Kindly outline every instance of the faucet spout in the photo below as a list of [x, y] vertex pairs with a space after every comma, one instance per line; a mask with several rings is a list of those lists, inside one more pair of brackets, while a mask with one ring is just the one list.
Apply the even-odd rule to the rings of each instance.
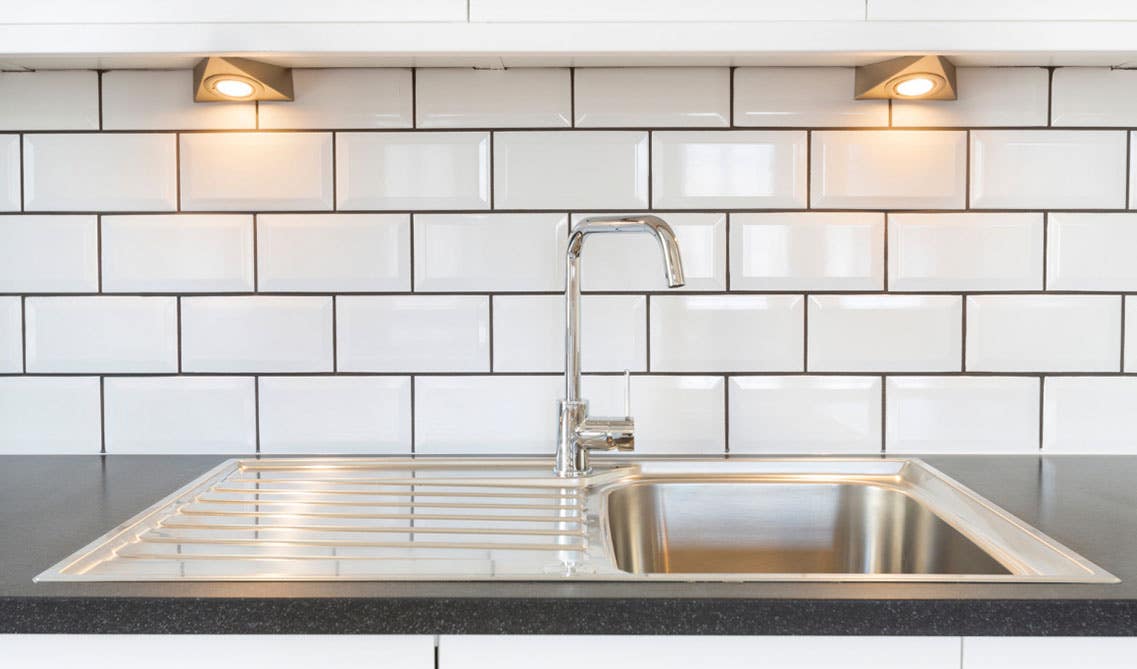
[[586, 218], [573, 227], [570, 233], [566, 253], [566, 280], [565, 397], [560, 406], [555, 473], [562, 477], [573, 477], [589, 473], [588, 452], [594, 448], [630, 450], [634, 442], [632, 418], [626, 416], [621, 419], [590, 419], [587, 413], [587, 403], [581, 400], [580, 333], [580, 306], [581, 296], [580, 259], [586, 237], [592, 234], [615, 233], [651, 233], [658, 241], [663, 258], [664, 272], [669, 288], [684, 286], [685, 279], [679, 247], [674, 231], [663, 219], [653, 215], [631, 216], [600, 216]]

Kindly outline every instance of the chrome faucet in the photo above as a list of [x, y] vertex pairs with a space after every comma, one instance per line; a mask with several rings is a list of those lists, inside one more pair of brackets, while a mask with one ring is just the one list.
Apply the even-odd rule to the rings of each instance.
[[[632, 450], [634, 446], [634, 424], [625, 395], [625, 417], [613, 418], [589, 417], [587, 401], [581, 399], [580, 338], [580, 258], [585, 238], [593, 233], [650, 233], [656, 237], [663, 255], [665, 275], [670, 288], [684, 286], [685, 281], [678, 244], [672, 228], [661, 218], [651, 215], [591, 217], [578, 222], [570, 232], [566, 255], [566, 285], [565, 398], [559, 403], [557, 445], [554, 474], [567, 479], [590, 473], [589, 454], [591, 450]], [[626, 372], [625, 383], [629, 380]]]

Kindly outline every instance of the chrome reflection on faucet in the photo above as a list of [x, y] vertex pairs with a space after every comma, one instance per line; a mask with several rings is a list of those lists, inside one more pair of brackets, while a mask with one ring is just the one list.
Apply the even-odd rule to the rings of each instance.
[[[586, 218], [574, 226], [569, 235], [566, 257], [566, 281], [565, 398], [559, 403], [557, 444], [554, 471], [560, 477], [569, 478], [589, 474], [589, 454], [590, 450], [610, 450], [631, 451], [634, 446], [634, 423], [625, 397], [625, 416], [617, 418], [588, 417], [587, 401], [581, 399], [580, 338], [580, 258], [586, 236], [597, 233], [650, 233], [658, 240], [663, 257], [665, 275], [669, 288], [683, 287], [685, 281], [678, 243], [671, 227], [656, 215], [636, 216], [606, 216]], [[629, 381], [625, 373], [625, 384]]]

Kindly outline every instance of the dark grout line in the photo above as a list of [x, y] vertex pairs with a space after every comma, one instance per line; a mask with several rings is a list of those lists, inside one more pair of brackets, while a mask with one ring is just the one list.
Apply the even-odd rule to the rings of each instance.
[[1125, 197], [1126, 205], [1131, 208], [1133, 207], [1132, 183], [1133, 179], [1132, 166], [1132, 138], [1133, 132], [1131, 131], [1126, 133], [1126, 138], [1125, 173], [1127, 178], [1125, 180]]
[[1053, 81], [1056, 68], [1054, 67], [1048, 67], [1047, 90], [1047, 102], [1046, 123], [1046, 127], [1053, 127], [1053, 118], [1052, 114], [1053, 108]]
[[576, 102], [575, 77], [576, 67], [569, 67], [570, 103], [570, 128], [576, 128], [576, 116], [575, 114]]
[[410, 377], [410, 451], [412, 455], [415, 453], [416, 433], [416, 376], [412, 374]]
[[882, 259], [882, 291], [889, 291], [890, 287], [889, 264], [889, 249], [890, 245], [889, 234], [889, 212], [883, 212], [883, 225], [882, 242], [883, 246]]
[[724, 438], [724, 453], [730, 454], [730, 414], [729, 410], [730, 404], [730, 379], [723, 376], [723, 416]]
[[332, 309], [331, 338], [333, 365], [333, 372], [338, 372], [338, 334], [337, 329], [338, 325], [337, 308], [337, 296], [332, 294], [331, 299]]
[[[732, 378], [763, 377], [849, 377], [860, 378], [884, 375], [889, 378], [916, 377], [957, 378], [1036, 378], [1041, 374], [1056, 378], [1137, 378], [1137, 372], [1099, 371], [1010, 371], [970, 370], [966, 372], [935, 370], [882, 372], [878, 369], [853, 371], [813, 370], [805, 372], [795, 369], [731, 372], [712, 369], [695, 371], [656, 370], [649, 372], [629, 371], [632, 377], [717, 377]], [[563, 372], [558, 370], [496, 372], [441, 371], [435, 372], [418, 372], [405, 370], [389, 371], [355, 371], [295, 370], [276, 372], [264, 372], [252, 370], [233, 369], [225, 371], [189, 372], [156, 371], [152, 372], [80, 371], [22, 373], [18, 372], [0, 373], [0, 378], [21, 377], [74, 377], [147, 378], [179, 376], [202, 378], [244, 376], [277, 377], [305, 376], [312, 377], [402, 377], [410, 376], [443, 378], [448, 377], [480, 377], [487, 378], [563, 376]], [[608, 377], [623, 377], [624, 370], [585, 371], [585, 376]]]
[[333, 131], [331, 134], [331, 158], [332, 168], [331, 172], [332, 188], [332, 211], [339, 211], [338, 198], [338, 185], [337, 176], [339, 171], [337, 153], [338, 138], [337, 133]]
[[181, 184], [181, 171], [180, 134], [175, 133], [174, 137], [175, 151], [175, 211], [180, 213], [182, 209]]
[[1124, 296], [1119, 296], [1121, 303], [1121, 320], [1120, 347], [1120, 361], [1119, 372], [1125, 372], [1126, 326], [1126, 316], [1127, 298]]
[[100, 215], [96, 215], [96, 235], [97, 289], [97, 293], [103, 293], [103, 275], [104, 271], [103, 264], [102, 231], [103, 227], [102, 222], [103, 217]]
[[1048, 262], [1049, 250], [1048, 246], [1049, 242], [1049, 212], [1043, 212], [1043, 237], [1042, 241], [1043, 245], [1042, 262], [1042, 284], [1041, 289], [1046, 291], [1048, 279]]
[[1039, 451], [1042, 451], [1044, 444], [1045, 416], [1045, 375], [1039, 375], [1039, 380], [1038, 432]]
[[20, 296], [21, 318], [21, 345], [22, 367], [22, 373], [27, 374], [27, 331], [26, 296]]
[[104, 130], [104, 114], [103, 81], [103, 77], [106, 71], [100, 70], [96, 72], [97, 76], [97, 119], [99, 132]]
[[26, 197], [25, 192], [25, 176], [24, 157], [25, 153], [24, 138], [24, 134], [20, 133], [18, 136], [19, 153], [18, 157], [19, 163], [19, 208], [20, 212], [26, 211], [25, 204]]
[[961, 348], [960, 371], [966, 373], [967, 347], [967, 316], [968, 296], [965, 294], [961, 296]]
[[736, 128], [735, 119], [735, 83], [737, 66], [731, 66], [729, 69], [729, 95], [728, 102], [729, 106], [728, 113], [728, 127], [732, 128]]
[[105, 377], [99, 376], [99, 402], [100, 424], [100, 454], [106, 454], [106, 423], [105, 400]]
[[260, 394], [259, 390], [260, 376], [253, 376], [254, 386], [254, 418], [255, 440], [255, 453], [259, 454], [261, 451], [261, 432], [260, 409]]
[[182, 296], [176, 296], [176, 331], [177, 369], [177, 373], [182, 374], [182, 368]]

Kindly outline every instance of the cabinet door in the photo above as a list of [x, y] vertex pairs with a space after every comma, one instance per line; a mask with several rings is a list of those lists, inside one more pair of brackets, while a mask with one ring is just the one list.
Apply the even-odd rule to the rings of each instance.
[[598, 669], [628, 669], [632, 667], [647, 667], [651, 669], [735, 668], [798, 669], [958, 669], [960, 665], [960, 641], [958, 637], [714, 637], [642, 636], [442, 636], [439, 645], [439, 669]]
[[434, 641], [432, 636], [233, 635], [0, 635], [0, 665], [8, 669], [167, 669], [248, 669], [256, 667], [270, 667], [274, 669], [434, 669]]
[[1129, 637], [966, 637], [963, 642], [963, 669], [1132, 669], [1137, 666], [1137, 638]]

